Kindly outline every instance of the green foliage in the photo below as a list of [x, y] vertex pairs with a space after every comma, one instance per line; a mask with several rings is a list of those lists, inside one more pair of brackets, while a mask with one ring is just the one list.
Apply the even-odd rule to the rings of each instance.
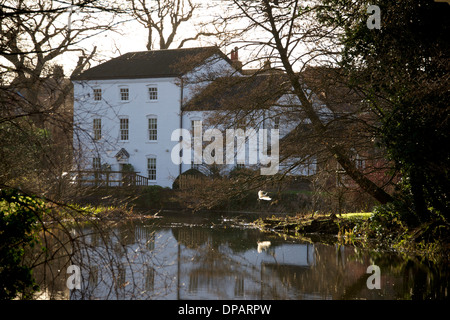
[[43, 130], [35, 128], [24, 120], [16, 124], [6, 122], [0, 124], [0, 182], [7, 183], [10, 185], [15, 183], [20, 184], [25, 178], [36, 175], [36, 170], [40, 165], [40, 159], [39, 154], [45, 149], [47, 133]]
[[[319, 19], [325, 24], [341, 28], [343, 49], [342, 53], [341, 66], [349, 74], [350, 84], [366, 93], [366, 100], [370, 107], [379, 118], [378, 140], [402, 177], [397, 199], [401, 204], [397, 203], [386, 209], [402, 216], [403, 221], [420, 224], [441, 217], [448, 218], [450, 207], [450, 149], [446, 146], [450, 145], [450, 120], [448, 122], [450, 93], [448, 89], [450, 82], [449, 58], [450, 44], [448, 37], [450, 30], [450, 8], [448, 4], [425, 0], [380, 0], [373, 3], [367, 0], [325, 0], [318, 14]], [[366, 11], [369, 4], [377, 4], [381, 9], [381, 30], [369, 29], [366, 24], [369, 15]], [[404, 214], [413, 215], [410, 219], [403, 218]]]
[[390, 203], [385, 205], [376, 207], [374, 210], [373, 214], [368, 220], [367, 237], [372, 238], [381, 239], [387, 243], [391, 242], [401, 234], [404, 234], [408, 229], [405, 223], [405, 219], [409, 219], [408, 212], [400, 209], [393, 203]]
[[36, 232], [39, 228], [39, 216], [43, 214], [46, 210], [44, 202], [38, 198], [22, 195], [15, 190], [6, 190], [2, 189], [0, 192], [0, 299], [13, 299], [20, 295], [25, 299], [31, 298], [32, 294], [39, 289], [33, 277], [31, 267], [26, 265], [24, 261], [25, 249], [33, 247], [38, 243], [38, 238]]

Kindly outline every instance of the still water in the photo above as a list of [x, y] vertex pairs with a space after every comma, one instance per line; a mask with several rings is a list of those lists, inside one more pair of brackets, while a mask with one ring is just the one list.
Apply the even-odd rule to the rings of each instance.
[[[350, 245], [341, 245], [286, 239], [274, 234], [265, 233], [244, 223], [254, 218], [247, 215], [196, 214], [183, 214], [177, 213], [143, 221], [131, 221], [99, 226], [86, 226], [72, 229], [73, 239], [78, 239], [70, 246], [70, 258], [63, 258], [35, 271], [35, 275], [41, 283], [42, 292], [39, 298], [66, 299], [448, 299], [449, 265], [439, 266], [393, 252], [363, 250]], [[79, 289], [68, 289], [76, 284], [66, 271], [70, 264], [80, 267]], [[366, 271], [371, 264], [379, 267], [379, 276]]]

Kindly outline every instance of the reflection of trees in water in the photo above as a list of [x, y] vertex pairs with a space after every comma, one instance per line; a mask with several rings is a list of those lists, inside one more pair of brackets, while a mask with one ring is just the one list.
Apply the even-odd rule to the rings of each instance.
[[[129, 299], [151, 299], [169, 294], [175, 284], [170, 267], [174, 265], [175, 257], [161, 254], [166, 248], [168, 238], [158, 236], [154, 231], [140, 224], [136, 225], [128, 223], [118, 226], [107, 233], [108, 241], [103, 241], [100, 245], [90, 246], [88, 240], [79, 251], [75, 260], [85, 265], [85, 269], [96, 273], [94, 280], [86, 282], [90, 285], [78, 292], [74, 298]], [[93, 271], [92, 266], [96, 266], [98, 268]], [[86, 277], [90, 279], [90, 273]]]
[[[48, 248], [48, 253], [46, 257], [33, 257], [42, 261], [35, 264], [34, 273], [42, 289], [41, 298], [76, 299], [148, 299], [167, 294], [169, 289], [173, 286], [173, 279], [166, 279], [171, 272], [165, 272], [164, 268], [174, 264], [173, 259], [154, 259], [158, 250], [164, 250], [164, 239], [160, 242], [155, 236], [155, 232], [141, 224], [132, 222], [122, 223], [106, 222], [102, 223], [92, 223], [87, 226], [74, 227], [63, 231], [56, 228], [47, 232], [43, 238]], [[81, 270], [81, 290], [68, 290], [66, 282], [70, 274], [66, 273], [67, 267], [72, 264], [78, 265]], [[158, 240], [158, 248], [155, 251], [155, 245]]]
[[33, 275], [36, 279], [37, 284], [40, 286], [41, 291], [37, 293], [37, 298], [42, 299], [66, 299], [69, 295], [69, 290], [66, 285], [66, 273], [67, 267], [71, 264], [70, 259], [72, 252], [70, 245], [73, 240], [72, 235], [64, 230], [56, 228], [44, 229], [39, 235], [43, 246], [47, 249], [43, 252], [37, 248], [33, 248], [26, 256], [29, 265], [33, 267]]
[[[292, 251], [285, 254], [304, 254], [306, 248], [307, 253], [302, 264], [280, 259], [280, 252], [288, 244], [280, 238], [269, 236], [253, 229], [246, 230], [216, 227], [212, 228], [182, 226], [171, 228], [162, 228], [143, 223], [129, 222], [125, 223], [99, 222], [85, 226], [63, 230], [56, 228], [48, 231], [44, 242], [49, 249], [46, 257], [33, 257], [37, 260], [46, 261], [37, 265], [34, 272], [39, 282], [47, 287], [46, 298], [101, 299], [207, 298], [220, 299], [393, 299], [427, 298], [442, 299], [447, 297], [449, 266], [440, 266], [384, 252], [371, 253], [348, 246], [290, 243]], [[67, 268], [71, 264], [80, 265], [82, 272], [82, 290], [69, 291], [66, 286]], [[381, 290], [368, 290], [366, 283], [368, 277], [367, 266], [377, 264], [381, 270]], [[257, 241], [270, 240], [272, 245], [266, 251], [257, 253]]]
[[[278, 279], [273, 278], [268, 281], [262, 278], [261, 265], [249, 260], [242, 254], [236, 253], [225, 244], [216, 248], [209, 243], [197, 248], [194, 252], [190, 251], [183, 253], [182, 272], [183, 278], [187, 279], [187, 287], [185, 293], [183, 289], [183, 295], [200, 297], [201, 298], [213, 297], [219, 299], [244, 298], [259, 298], [284, 299], [289, 298], [284, 294], [284, 290]], [[256, 241], [253, 249], [256, 253]]]
[[177, 228], [172, 231], [179, 244], [180, 255], [181, 259], [180, 264], [181, 272], [180, 297], [215, 298], [221, 299], [240, 298], [259, 298], [265, 296], [263, 290], [270, 290], [272, 299], [277, 299], [287, 298], [282, 292], [278, 292], [281, 286], [271, 283], [262, 284], [260, 264], [256, 264], [244, 255], [251, 250], [256, 254], [257, 242], [261, 238], [261, 234], [258, 230], [250, 229], [245, 230], [236, 229], [191, 227], [189, 228]]
[[[336, 246], [314, 243], [314, 263], [308, 266], [294, 265], [279, 263], [262, 263], [255, 265], [243, 258], [242, 253], [255, 249], [256, 243], [260, 236], [256, 233], [248, 232], [243, 240], [238, 233], [202, 228], [192, 228], [173, 232], [178, 241], [196, 252], [187, 254], [186, 259], [191, 259], [191, 263], [185, 266], [184, 272], [189, 276], [188, 293], [194, 294], [205, 290], [215, 297], [233, 298], [237, 297], [277, 299], [403, 299], [432, 297], [441, 299], [447, 296], [448, 280], [448, 267], [442, 272], [434, 265], [412, 260], [397, 254], [386, 252], [370, 252], [349, 246]], [[374, 263], [381, 268], [381, 290], [371, 290], [367, 288], [367, 267]], [[276, 242], [269, 250], [277, 246]]]
[[[291, 288], [298, 294], [297, 298], [344, 299], [407, 299], [416, 298], [423, 299], [427, 298], [442, 299], [448, 297], [446, 293], [449, 285], [448, 268], [442, 264], [440, 271], [435, 264], [420, 262], [411, 258], [406, 258], [394, 253], [384, 252], [371, 253], [348, 246], [332, 246], [320, 244], [315, 244], [315, 263], [309, 268], [298, 269], [300, 268], [281, 266], [270, 266], [287, 288]], [[371, 275], [366, 273], [368, 266], [374, 264], [381, 268], [381, 290], [371, 290], [367, 288], [367, 278]]]

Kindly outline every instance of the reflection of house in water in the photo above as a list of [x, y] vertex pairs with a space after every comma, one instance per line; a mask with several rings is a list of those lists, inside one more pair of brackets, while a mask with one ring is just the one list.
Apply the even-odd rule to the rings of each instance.
[[306, 243], [304, 244], [282, 244], [277, 246], [271, 247], [266, 251], [262, 251], [261, 254], [262, 263], [266, 265], [284, 265], [289, 266], [308, 267], [314, 264], [314, 245]]
[[81, 290], [71, 290], [70, 299], [130, 299], [134, 298], [141, 299], [153, 298], [157, 288], [155, 284], [164, 282], [157, 277], [165, 274], [156, 270], [158, 266], [164, 264], [166, 261], [154, 261], [156, 252], [155, 247], [160, 249], [164, 247], [155, 234], [154, 229], [149, 228], [144, 225], [132, 223], [101, 231], [94, 228], [84, 228], [79, 237], [81, 246], [73, 258], [73, 262], [81, 267]]
[[[295, 286], [293, 280], [300, 278], [305, 273], [314, 265], [315, 257], [314, 245], [310, 244], [283, 244], [268, 251], [269, 257], [264, 257], [261, 266], [261, 279], [262, 283], [273, 285], [274, 280], [281, 283], [283, 288], [287, 291], [290, 289]], [[309, 294], [307, 298], [321, 298], [318, 296]], [[270, 294], [270, 291], [266, 293]], [[286, 297], [288, 295], [286, 291]]]
[[257, 243], [260, 233], [256, 230], [246, 230], [246, 236], [242, 238], [242, 230], [233, 231], [226, 229], [191, 228], [173, 230], [175, 237], [180, 244], [178, 254], [180, 258], [179, 264], [180, 284], [177, 295], [181, 298], [188, 298], [194, 296], [201, 299], [213, 296], [220, 298], [287, 298], [288, 296], [284, 289], [283, 279], [275, 272], [284, 267], [296, 268], [300, 271], [314, 264], [314, 247], [310, 244], [284, 244], [274, 243], [264, 251], [258, 250]]
[[[133, 223], [114, 227], [100, 235], [93, 229], [86, 228], [76, 237], [80, 242], [70, 263], [79, 264], [82, 272], [82, 292], [72, 291], [69, 298], [76, 299], [261, 299], [376, 299], [382, 298], [395, 299], [409, 298], [412, 291], [438, 282], [411, 262], [406, 270], [414, 275], [422, 273], [422, 277], [407, 277], [399, 266], [405, 264], [398, 256], [396, 261], [391, 257], [375, 257], [382, 268], [381, 290], [369, 290], [366, 285], [368, 266], [375, 263], [367, 252], [363, 253], [350, 246], [333, 246], [316, 243], [290, 243], [278, 238], [270, 238], [270, 244], [258, 250], [258, 242], [264, 242], [266, 235], [255, 229], [246, 229], [181, 225], [174, 227], [160, 227], [149, 224]], [[67, 294], [65, 283], [67, 275], [62, 271], [62, 278], [53, 287], [53, 291]], [[60, 271], [68, 264], [67, 256], [58, 264], [56, 260], [47, 266]], [[437, 288], [440, 293], [448, 287], [443, 280]], [[415, 284], [422, 279], [421, 286]]]

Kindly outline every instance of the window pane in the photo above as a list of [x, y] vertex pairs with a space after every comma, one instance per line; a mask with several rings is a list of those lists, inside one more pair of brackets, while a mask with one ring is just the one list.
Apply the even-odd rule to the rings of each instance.
[[194, 161], [191, 161], [191, 168], [194, 169], [198, 170], [199, 168], [199, 164], [195, 164]]
[[148, 134], [149, 140], [154, 141], [158, 140], [157, 139], [157, 119], [155, 118], [149, 118], [148, 121]]
[[150, 87], [148, 88], [149, 100], [157, 100], [158, 98], [158, 94], [157, 87]]
[[129, 99], [129, 89], [127, 88], [120, 88], [120, 97], [122, 101], [128, 101]]
[[148, 178], [151, 180], [156, 180], [156, 158], [148, 158]]
[[127, 118], [121, 118], [120, 121], [120, 140], [128, 140], [129, 138], [129, 119]]
[[102, 90], [97, 88], [98, 89], [93, 89], [94, 99], [96, 101], [100, 101], [102, 98]]
[[93, 119], [93, 130], [94, 140], [98, 140], [101, 139], [102, 132], [101, 131], [101, 119]]
[[192, 120], [191, 123], [192, 128], [193, 132], [196, 128], [200, 128], [202, 124], [202, 121], [200, 120]]

